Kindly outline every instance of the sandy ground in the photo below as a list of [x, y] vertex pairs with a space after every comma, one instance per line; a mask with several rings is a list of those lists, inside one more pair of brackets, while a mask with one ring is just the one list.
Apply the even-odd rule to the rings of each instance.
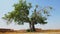
[[60, 32], [43, 32], [45, 33], [41, 32], [42, 33], [38, 32], [33, 32], [25, 33], [21, 33], [17, 32], [19, 33], [13, 32], [8, 32], [4, 33], [0, 33], [1, 34], [60, 34]]

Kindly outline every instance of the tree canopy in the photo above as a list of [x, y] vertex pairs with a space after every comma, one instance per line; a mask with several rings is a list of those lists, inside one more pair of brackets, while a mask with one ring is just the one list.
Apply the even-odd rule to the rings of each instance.
[[[14, 7], [14, 10], [10, 12], [8, 12], [8, 14], [5, 14], [5, 16], [2, 18], [8, 21], [8, 23], [10, 22], [11, 23], [13, 20], [15, 23], [17, 23], [17, 24], [24, 24], [24, 21], [25, 23], [32, 23], [33, 22], [33, 24], [36, 24], [39, 23], [39, 24], [47, 24], [47, 22], [46, 22], [48, 16], [49, 16], [49, 10], [51, 10], [53, 8], [49, 6], [48, 7], [45, 7], [41, 9], [38, 9], [39, 7], [38, 5], [35, 6], [34, 11], [32, 12], [31, 17], [28, 17], [30, 13], [29, 12], [30, 12], [30, 10], [32, 8], [32, 4], [31, 3], [27, 3], [26, 0], [24, 1], [22, 0], [19, 1], [19, 3], [15, 4], [13, 6]], [[38, 9], [38, 10], [37, 10]]]

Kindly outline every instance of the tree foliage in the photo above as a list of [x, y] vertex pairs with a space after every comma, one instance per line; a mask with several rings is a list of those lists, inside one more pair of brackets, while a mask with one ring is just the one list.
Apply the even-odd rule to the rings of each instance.
[[[32, 4], [30, 3], [25, 2], [27, 1], [20, 0], [19, 3], [13, 5], [14, 9], [13, 11], [9, 12], [7, 13], [9, 14], [4, 14], [6, 15], [2, 18], [8, 21], [8, 24], [10, 22], [11, 23], [13, 21], [18, 24], [24, 24], [24, 22], [28, 23], [32, 23], [33, 21], [33, 24], [38, 24], [36, 23], [43, 24], [47, 24], [46, 20], [47, 20], [48, 15], [49, 17], [49, 10], [53, 9], [51, 8], [53, 7], [44, 7], [43, 9], [38, 9], [39, 8], [39, 6], [37, 4], [30, 18], [28, 17], [30, 13], [29, 12], [32, 7]], [[37, 9], [39, 10], [37, 12]]]

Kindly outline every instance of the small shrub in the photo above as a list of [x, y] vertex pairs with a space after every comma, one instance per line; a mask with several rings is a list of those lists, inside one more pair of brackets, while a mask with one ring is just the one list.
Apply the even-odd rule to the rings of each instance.
[[30, 32], [30, 29], [25, 30], [28, 32]]

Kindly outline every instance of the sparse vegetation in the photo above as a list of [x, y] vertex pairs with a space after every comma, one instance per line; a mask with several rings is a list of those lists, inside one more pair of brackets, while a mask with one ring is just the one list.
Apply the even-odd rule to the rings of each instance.
[[25, 30], [28, 32], [30, 32], [30, 29]]

